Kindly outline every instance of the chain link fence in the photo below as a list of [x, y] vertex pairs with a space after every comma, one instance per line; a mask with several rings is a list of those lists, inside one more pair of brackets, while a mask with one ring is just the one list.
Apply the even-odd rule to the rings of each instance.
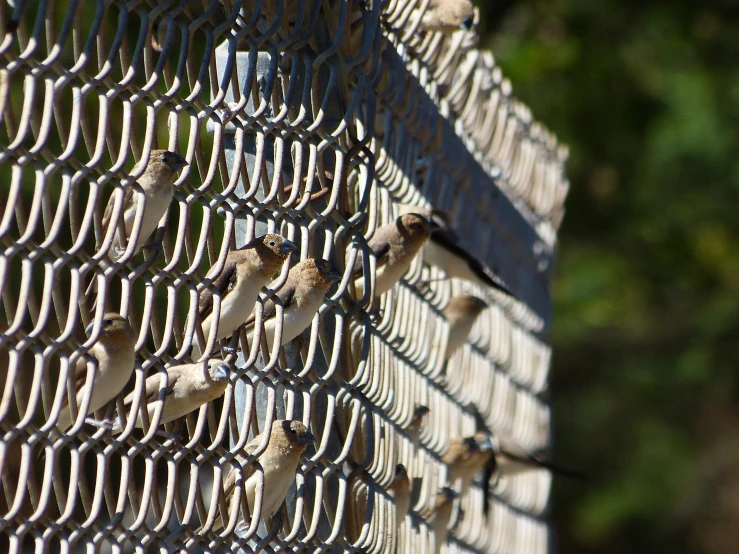
[[[544, 399], [551, 351], [546, 341], [551, 309], [548, 286], [567, 184], [563, 173], [567, 153], [513, 96], [491, 54], [477, 49], [475, 29], [447, 34], [423, 30], [422, 15], [439, 4], [425, 0], [87, 1], [16, 1], [0, 4], [0, 191], [0, 288], [2, 292], [0, 440], [0, 550], [12, 552], [132, 551], [453, 552], [544, 553], [550, 548], [546, 510], [551, 478], [547, 471], [530, 471], [496, 480], [487, 516], [480, 480], [463, 490], [450, 515], [446, 540], [440, 534], [437, 492], [449, 482], [443, 458], [453, 437], [476, 432], [472, 403], [492, 430], [530, 451], [546, 450], [550, 442], [550, 411]], [[400, 205], [446, 209], [463, 243], [508, 283], [517, 299], [446, 275], [417, 256], [397, 286], [377, 300], [355, 293], [354, 263], [375, 264], [367, 243], [377, 229], [398, 217]], [[227, 254], [265, 233], [279, 233], [298, 247], [256, 300], [256, 336], [245, 328], [220, 341], [202, 326], [198, 302], [210, 293], [215, 314], [227, 309], [215, 278], [227, 264]], [[301, 458], [277, 525], [259, 524], [244, 500], [229, 504], [223, 484], [228, 473], [265, 475], [257, 461], [267, 441], [244, 457], [243, 446], [277, 419], [301, 420], [316, 439]], [[266, 307], [287, 281], [290, 267], [307, 258], [324, 258], [343, 275], [329, 290], [307, 329], [282, 348], [261, 333]], [[95, 350], [110, 323], [106, 312], [119, 312], [132, 328], [136, 363], [121, 393], [86, 420], [77, 413], [92, 405], [91, 393], [78, 394], [73, 375], [80, 359], [87, 379], [106, 369]], [[191, 347], [200, 339], [205, 359], [222, 360], [229, 372], [215, 396], [186, 415], [163, 422], [174, 368], [197, 361]], [[150, 234], [145, 169], [161, 149], [181, 155], [188, 165], [176, 164], [172, 196]], [[464, 346], [446, 362], [449, 325], [443, 313], [451, 297], [468, 292], [488, 301]], [[410, 510], [396, 527], [395, 464], [404, 464], [411, 484]], [[141, 428], [134, 426], [151, 375], [159, 377]], [[418, 404], [430, 409], [420, 426], [413, 416]], [[362, 279], [369, 290], [377, 279], [371, 270]], [[68, 429], [59, 424], [66, 409], [72, 414]], [[133, 202], [133, 220], [126, 220], [126, 200]]]

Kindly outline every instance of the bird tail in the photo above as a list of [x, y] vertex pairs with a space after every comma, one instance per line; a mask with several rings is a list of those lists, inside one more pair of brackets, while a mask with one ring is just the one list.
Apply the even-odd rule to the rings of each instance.
[[589, 480], [588, 476], [584, 473], [568, 469], [552, 463], [548, 461], [537, 460], [537, 463], [542, 467], [549, 470], [555, 475], [584, 482], [590, 481]]

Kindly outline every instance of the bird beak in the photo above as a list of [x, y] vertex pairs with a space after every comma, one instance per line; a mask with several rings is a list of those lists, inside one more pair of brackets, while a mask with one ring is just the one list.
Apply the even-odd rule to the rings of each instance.
[[462, 21], [461, 25], [460, 23], [460, 28], [466, 31], [470, 31], [472, 28], [474, 21], [472, 16], [471, 16]]
[[187, 161], [183, 158], [185, 157], [180, 156], [180, 160], [179, 158], [174, 165], [175, 169], [179, 170], [189, 165]]
[[90, 336], [94, 327], [94, 319], [85, 329], [85, 333], [89, 336]]
[[342, 274], [337, 271], [334, 267], [331, 272], [328, 276], [328, 279], [333, 282], [334, 281], [341, 281], [342, 277]]
[[213, 380], [217, 381], [227, 379], [229, 374], [230, 369], [228, 365], [224, 364], [218, 364], [218, 365], [213, 376]]
[[280, 253], [283, 254], [288, 254], [292, 252], [297, 250], [299, 248], [294, 243], [288, 240], [284, 240], [279, 249]]
[[489, 451], [493, 450], [493, 446], [491, 441], [490, 440], [487, 436], [484, 440], [478, 443], [478, 446], [481, 451]]
[[429, 234], [430, 234], [441, 229], [441, 227], [432, 216], [428, 218], [429, 228]]
[[299, 439], [299, 444], [304, 445], [308, 445], [313, 444], [317, 441], [316, 440], [314, 436], [310, 431], [306, 431], [304, 435]]

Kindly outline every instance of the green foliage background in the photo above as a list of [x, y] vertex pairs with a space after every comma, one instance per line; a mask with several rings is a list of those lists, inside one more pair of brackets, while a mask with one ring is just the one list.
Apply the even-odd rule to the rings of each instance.
[[592, 480], [588, 485], [556, 481], [553, 508], [560, 553], [718, 553], [739, 552], [739, 412], [737, 401], [739, 339], [739, 216], [739, 28], [739, 3], [730, 0], [676, 1], [478, 0], [482, 15], [483, 46], [491, 48], [519, 98], [571, 148], [569, 175], [572, 185], [560, 238], [557, 275], [553, 287], [556, 308], [552, 334], [555, 355], [551, 387], [555, 414], [556, 461], [587, 470]]

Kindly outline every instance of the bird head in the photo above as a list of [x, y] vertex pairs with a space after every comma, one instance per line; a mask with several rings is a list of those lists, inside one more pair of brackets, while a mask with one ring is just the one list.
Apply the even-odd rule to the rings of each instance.
[[211, 360], [208, 364], [208, 371], [210, 376], [212, 380], [217, 382], [227, 380], [231, 369], [229, 365], [225, 363], [220, 360]]
[[326, 291], [333, 282], [341, 280], [341, 274], [333, 267], [331, 263], [323, 259], [309, 259], [302, 262], [295, 267], [300, 273], [300, 277], [313, 287], [320, 288]]
[[408, 475], [405, 466], [400, 463], [395, 466], [394, 481], [408, 481]]
[[489, 306], [485, 301], [475, 296], [465, 294], [451, 298], [447, 307], [444, 312], [446, 316], [452, 316], [451, 319], [455, 319], [455, 317], [476, 317]]
[[427, 406], [420, 404], [416, 404], [413, 415], [413, 421], [418, 421], [430, 412], [430, 410]]
[[270, 443], [275, 440], [277, 445], [284, 445], [291, 449], [302, 453], [308, 445], [315, 443], [316, 439], [306, 426], [302, 422], [295, 420], [283, 420], [281, 421], [275, 421], [272, 428]]
[[437, 508], [442, 505], [446, 504], [455, 500], [459, 496], [457, 492], [452, 489], [448, 487], [443, 487], [436, 493]]
[[253, 247], [262, 263], [266, 273], [273, 274], [280, 270], [283, 263], [297, 247], [294, 243], [278, 234], [266, 234], [257, 238], [245, 248]]
[[474, 8], [472, 4], [469, 0], [443, 0], [436, 8], [436, 16], [437, 20], [434, 26], [435, 29], [446, 33], [452, 33], [459, 29], [467, 31], [471, 30], [474, 23]]
[[[113, 312], [109, 312], [104, 315], [98, 340], [100, 342], [107, 345], [134, 346], [135, 338], [134, 333], [129, 323], [124, 317], [117, 313]], [[93, 330], [95, 322], [93, 320], [86, 329], [86, 332], [89, 336]]]
[[185, 158], [178, 154], [170, 151], [162, 150], [152, 150], [149, 155], [148, 163], [146, 169], [145, 176], [156, 182], [163, 181], [170, 183], [175, 180], [177, 172], [181, 169], [189, 165]]
[[417, 213], [409, 213], [401, 216], [396, 219], [396, 225], [400, 235], [407, 238], [412, 242], [416, 242], [423, 243], [436, 228], [436, 224], [429, 218]]

